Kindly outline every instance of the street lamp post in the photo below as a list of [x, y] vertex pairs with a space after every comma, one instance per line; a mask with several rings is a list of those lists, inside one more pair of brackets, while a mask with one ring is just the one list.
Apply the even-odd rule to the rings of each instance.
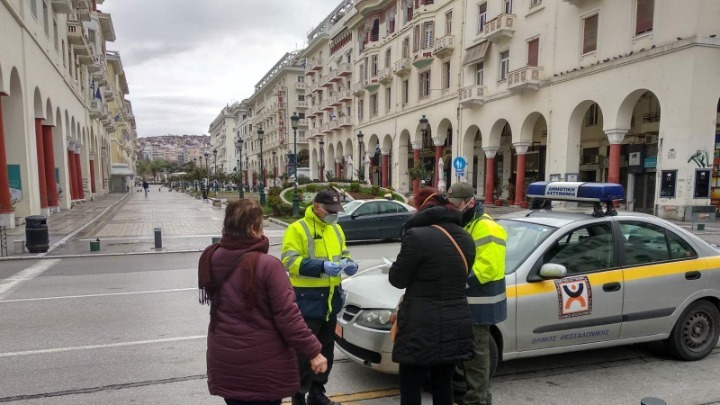
[[217, 173], [217, 149], [215, 149], [213, 150], [214, 162], [214, 173]]
[[363, 173], [363, 177], [364, 175], [364, 165], [365, 163], [362, 154], [363, 140], [364, 134], [360, 130], [357, 135], [358, 140], [359, 156], [358, 155], [359, 161], [358, 160], [359, 166], [358, 179], [360, 179], [360, 173]]
[[319, 146], [320, 144], [320, 182], [324, 181], [324, 155], [323, 148], [325, 143], [323, 137], [320, 137]]
[[[421, 147], [424, 148], [425, 137], [428, 126], [428, 120], [425, 115], [422, 115], [421, 119], [419, 120], [421, 132]], [[419, 187], [421, 180], [419, 179], [415, 179], [413, 184], [414, 192], [416, 192]], [[437, 187], [437, 184], [433, 184], [433, 186]], [[432, 170], [437, 170], [437, 167]], [[420, 162], [420, 164], [421, 165], [424, 163]], [[414, 150], [414, 154], [416, 153]]]
[[273, 171], [272, 173], [273, 183], [273, 187], [277, 187], [276, 181], [277, 177], [277, 167], [276, 156], [276, 152], [274, 149], [272, 152]]
[[292, 203], [292, 214], [294, 218], [299, 217], [299, 210], [298, 183], [297, 166], [298, 168], [297, 141], [297, 131], [299, 124], [299, 117], [295, 111], [291, 117], [291, 124], [293, 129], [294, 141], [294, 195]]
[[259, 189], [260, 205], [264, 207], [266, 205], [264, 187], [263, 181], [264, 177], [263, 158], [263, 143], [264, 131], [261, 126], [257, 131], [260, 149], [260, 174]]
[[207, 152], [204, 152], [205, 161], [206, 177], [205, 191], [206, 191], [205, 197], [206, 199], [208, 194], [209, 195], [210, 188], [209, 175], [209, 152], [205, 151]]
[[241, 154], [242, 156], [242, 141], [238, 135], [235, 139], [236, 150], [237, 156], [237, 173], [239, 176], [238, 186], [239, 194], [240, 199], [246, 198], [244, 196], [244, 185]]

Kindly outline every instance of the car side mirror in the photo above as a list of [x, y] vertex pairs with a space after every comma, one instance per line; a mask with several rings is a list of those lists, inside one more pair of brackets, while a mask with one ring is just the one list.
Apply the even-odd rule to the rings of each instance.
[[565, 266], [559, 264], [549, 263], [545, 263], [540, 269], [539, 274], [541, 278], [546, 279], [561, 279], [567, 277], [567, 270]]
[[358, 213], [353, 213], [351, 216], [352, 219], [355, 219], [360, 216]]

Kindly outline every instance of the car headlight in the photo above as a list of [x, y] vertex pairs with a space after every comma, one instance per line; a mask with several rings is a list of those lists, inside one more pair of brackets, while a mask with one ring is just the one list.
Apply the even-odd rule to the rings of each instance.
[[363, 310], [358, 316], [356, 323], [361, 326], [377, 329], [384, 330], [390, 330], [392, 326], [389, 319], [393, 311], [389, 310]]

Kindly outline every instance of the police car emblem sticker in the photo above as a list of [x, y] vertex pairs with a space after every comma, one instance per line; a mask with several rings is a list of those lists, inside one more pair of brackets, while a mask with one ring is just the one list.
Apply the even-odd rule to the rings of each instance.
[[582, 316], [590, 314], [592, 309], [592, 296], [591, 287], [587, 276], [576, 276], [567, 278], [560, 280], [555, 280], [555, 285], [557, 293], [559, 309], [559, 319], [563, 319]]

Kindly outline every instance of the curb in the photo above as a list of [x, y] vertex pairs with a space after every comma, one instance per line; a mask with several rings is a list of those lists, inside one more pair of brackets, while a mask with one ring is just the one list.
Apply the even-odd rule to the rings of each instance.
[[289, 227], [290, 225], [290, 224], [272, 217], [270, 217], [269, 216], [268, 221], [285, 227]]

